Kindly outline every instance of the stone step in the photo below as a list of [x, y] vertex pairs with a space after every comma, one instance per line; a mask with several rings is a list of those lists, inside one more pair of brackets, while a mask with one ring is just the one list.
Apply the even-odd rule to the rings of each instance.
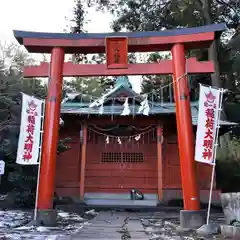
[[[84, 199], [88, 200], [91, 199], [104, 199], [127, 200], [131, 200], [130, 195], [130, 193], [85, 193], [84, 195]], [[156, 202], [158, 198], [157, 194], [144, 194], [144, 200], [156, 200]]]
[[85, 201], [84, 201], [87, 205], [102, 206], [136, 206], [147, 206], [152, 207], [157, 206], [157, 203], [159, 203], [155, 200], [132, 200], [114, 199], [85, 199]]

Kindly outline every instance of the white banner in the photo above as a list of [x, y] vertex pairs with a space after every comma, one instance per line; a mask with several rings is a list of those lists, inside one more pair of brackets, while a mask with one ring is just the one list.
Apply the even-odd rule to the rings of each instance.
[[41, 129], [42, 111], [42, 107], [43, 101], [27, 95], [22, 93], [22, 104], [21, 123], [17, 155], [16, 163], [24, 165], [34, 165], [39, 163], [39, 151], [40, 143]]
[[0, 160], [0, 175], [4, 175], [5, 171], [5, 162], [2, 160]]
[[214, 157], [214, 148], [217, 146], [214, 146], [216, 134], [216, 131], [218, 123], [219, 113], [220, 95], [221, 89], [215, 89], [207, 87], [200, 85], [199, 109], [198, 118], [198, 122], [196, 138], [195, 155], [195, 161], [201, 162], [213, 165], [215, 161]]

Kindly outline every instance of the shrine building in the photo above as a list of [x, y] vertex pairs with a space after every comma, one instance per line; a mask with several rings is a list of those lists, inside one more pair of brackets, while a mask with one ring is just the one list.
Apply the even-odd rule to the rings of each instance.
[[[174, 199], [182, 199], [180, 166], [176, 125], [175, 106], [172, 85], [165, 87], [159, 96], [148, 94], [148, 112], [139, 111], [142, 102], [146, 99], [145, 95], [135, 93], [127, 77], [116, 77], [114, 88], [104, 94], [98, 99], [89, 100], [89, 96], [80, 94], [71, 94], [63, 100], [61, 107], [61, 117], [65, 123], [60, 130], [60, 140], [70, 136], [71, 140], [67, 145], [71, 148], [57, 156], [56, 179], [56, 193], [60, 196], [66, 196], [75, 199], [79, 199], [80, 179], [82, 157], [86, 157], [84, 185], [84, 200], [87, 204], [100, 205], [142, 205], [153, 206]], [[212, 167], [206, 164], [197, 163], [201, 202], [207, 202], [209, 193]], [[198, 103], [196, 94], [192, 96], [191, 106], [193, 130], [195, 134], [198, 115]], [[145, 197], [142, 201], [131, 201], [130, 194], [131, 189], [139, 189]], [[86, 147], [82, 150], [84, 131], [80, 126], [85, 126], [86, 132]], [[219, 191], [215, 187], [213, 195], [213, 202], [218, 200]], [[222, 128], [226, 128], [231, 124], [225, 121], [221, 121]], [[124, 114], [124, 104], [127, 98], [128, 112]], [[159, 189], [159, 180], [163, 187]], [[161, 138], [158, 142], [158, 132]]]

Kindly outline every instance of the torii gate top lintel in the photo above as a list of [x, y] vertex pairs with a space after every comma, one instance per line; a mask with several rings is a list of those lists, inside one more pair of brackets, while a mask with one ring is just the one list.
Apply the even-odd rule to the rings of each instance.
[[209, 47], [211, 43], [219, 34], [227, 29], [226, 24], [213, 24], [204, 26], [191, 28], [181, 28], [156, 32], [127, 32], [105, 33], [81, 33], [77, 34], [67, 33], [55, 33], [33, 32], [14, 30], [14, 36], [20, 44], [25, 46], [28, 51], [34, 53], [50, 53], [53, 47], [59, 47], [63, 48], [66, 54], [77, 53], [105, 53], [105, 39], [111, 37], [128, 37], [128, 52], [142, 52], [163, 51], [170, 50], [175, 43], [184, 43], [186, 49], [191, 49]]

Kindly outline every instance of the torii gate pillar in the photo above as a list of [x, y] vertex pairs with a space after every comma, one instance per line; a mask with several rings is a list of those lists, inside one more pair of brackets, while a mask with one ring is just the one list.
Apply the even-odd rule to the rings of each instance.
[[194, 159], [194, 146], [193, 133], [191, 112], [189, 91], [188, 80], [186, 74], [186, 62], [184, 44], [175, 44], [172, 48], [173, 76], [174, 74], [173, 82], [174, 94], [175, 98], [176, 110], [177, 130], [178, 134], [178, 141], [180, 160], [182, 187], [184, 206], [184, 210], [180, 211], [180, 226], [183, 228], [190, 228], [194, 229], [200, 227], [206, 223], [206, 212], [200, 210], [199, 189], [198, 190], [196, 167], [196, 163]]
[[63, 77], [62, 75], [63, 71], [64, 57], [64, 49], [56, 47], [52, 49], [51, 58], [48, 87], [48, 95], [46, 99], [45, 114], [44, 120], [42, 153], [41, 162], [39, 185], [38, 189], [37, 206], [37, 222], [46, 226], [55, 225], [56, 221], [56, 212], [53, 208], [53, 201], [55, 189], [55, 180], [56, 162], [57, 150], [60, 114], [61, 98]]

